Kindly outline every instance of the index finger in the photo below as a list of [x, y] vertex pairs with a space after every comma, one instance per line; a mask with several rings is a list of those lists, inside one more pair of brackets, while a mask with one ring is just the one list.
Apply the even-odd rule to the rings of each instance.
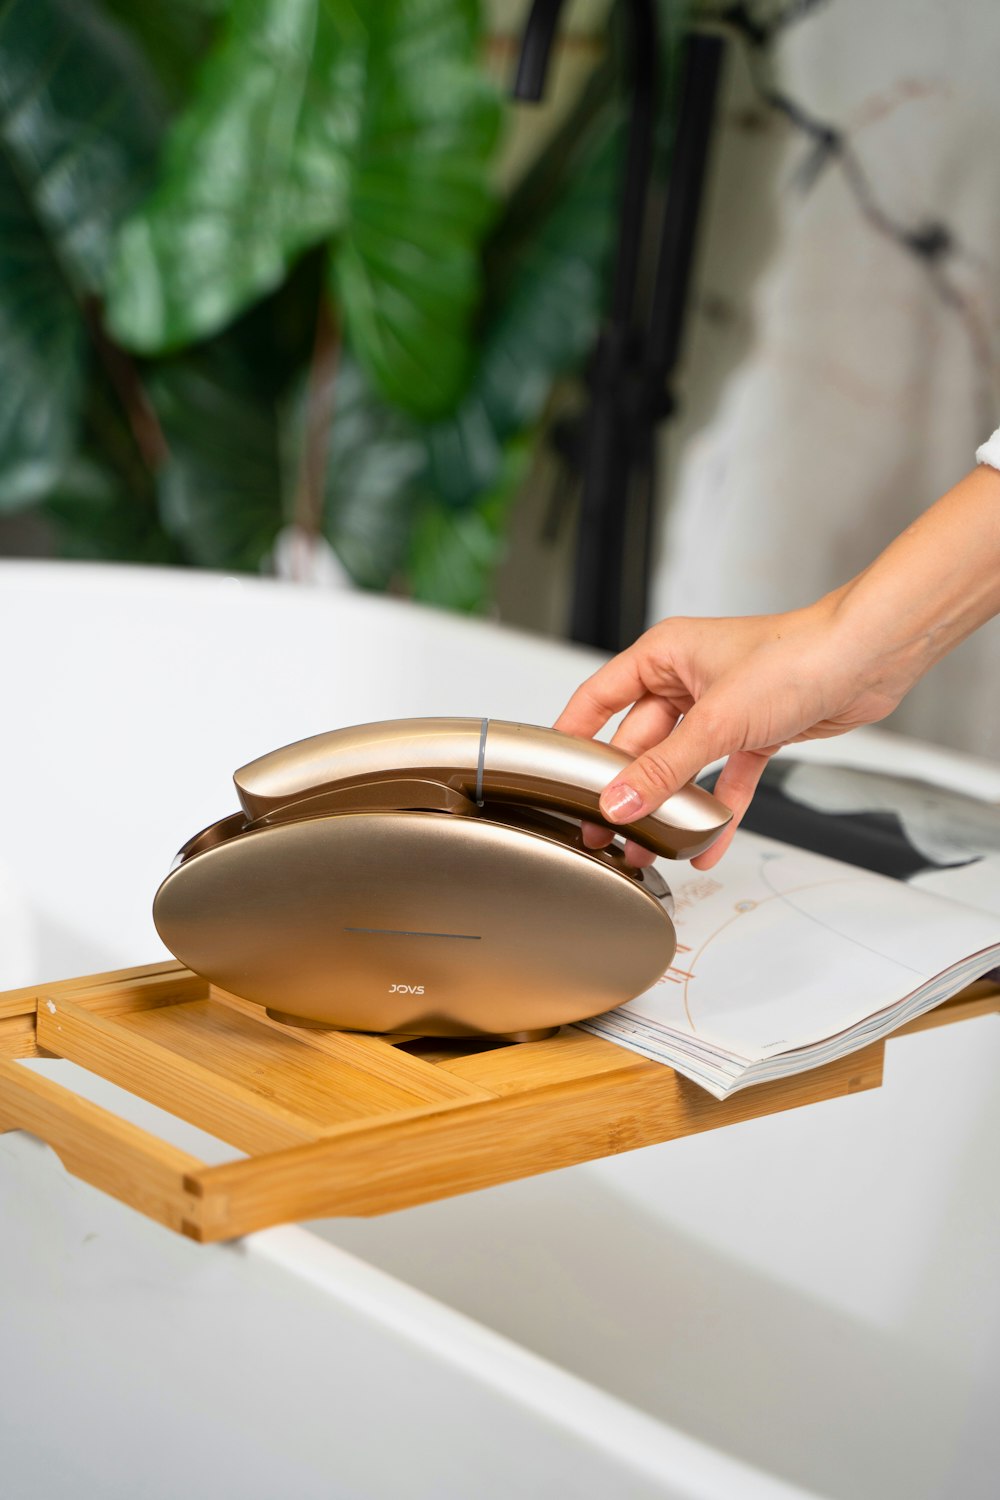
[[592, 738], [614, 714], [633, 703], [645, 694], [646, 688], [642, 679], [639, 658], [633, 646], [606, 663], [577, 689], [556, 721], [554, 728], [581, 738]]

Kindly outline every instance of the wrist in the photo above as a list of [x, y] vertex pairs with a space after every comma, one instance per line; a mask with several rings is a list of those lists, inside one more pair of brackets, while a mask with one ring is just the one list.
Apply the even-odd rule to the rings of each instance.
[[898, 699], [936, 662], [1000, 610], [1000, 474], [991, 469], [975, 469], [905, 530], [870, 566], [821, 603], [832, 609], [831, 624], [845, 649], [868, 667], [870, 682], [883, 684]]
[[834, 648], [858, 687], [880, 694], [893, 708], [948, 648], [940, 642], [933, 615], [896, 599], [883, 587], [882, 580], [867, 569], [828, 599], [828, 622]]

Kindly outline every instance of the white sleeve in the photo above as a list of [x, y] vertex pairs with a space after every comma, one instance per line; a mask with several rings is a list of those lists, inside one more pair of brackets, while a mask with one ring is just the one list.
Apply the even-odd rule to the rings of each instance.
[[998, 428], [987, 441], [978, 448], [975, 455], [977, 463], [987, 465], [1000, 471], [1000, 428]]

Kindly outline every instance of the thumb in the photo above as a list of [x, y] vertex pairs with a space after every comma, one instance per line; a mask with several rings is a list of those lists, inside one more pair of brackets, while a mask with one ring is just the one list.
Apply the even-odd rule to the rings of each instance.
[[695, 776], [711, 761], [735, 748], [730, 739], [713, 723], [713, 719], [696, 704], [664, 740], [651, 747], [618, 774], [600, 796], [601, 814], [610, 822], [629, 823], [655, 810], [670, 796]]

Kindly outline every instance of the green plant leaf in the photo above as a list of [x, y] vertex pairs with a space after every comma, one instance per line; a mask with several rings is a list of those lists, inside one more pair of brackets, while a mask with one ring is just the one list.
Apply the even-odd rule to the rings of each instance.
[[500, 123], [499, 97], [479, 68], [477, 6], [469, 0], [386, 0], [369, 8], [370, 48], [365, 118], [351, 179], [347, 223], [331, 263], [333, 282], [354, 352], [388, 399], [421, 416], [436, 415], [453, 404], [469, 375], [471, 321], [480, 291], [478, 245], [493, 208], [486, 178]]
[[347, 212], [350, 154], [361, 128], [367, 36], [351, 0], [234, 0], [220, 40], [200, 71], [193, 100], [169, 133], [159, 186], [144, 207], [124, 226], [108, 289], [108, 325], [125, 346], [144, 353], [168, 352], [217, 331], [261, 295], [279, 286], [293, 257], [341, 227]]
[[163, 530], [153, 509], [136, 503], [136, 498], [111, 471], [86, 457], [71, 460], [52, 484], [45, 498], [43, 509], [55, 526], [60, 556], [76, 560], [111, 560], [157, 564], [178, 564], [187, 560], [179, 547]]
[[[562, 126], [510, 197], [486, 247], [485, 308], [477, 364], [465, 396], [452, 413], [426, 429], [429, 489], [454, 509], [472, 505], [499, 480], [509, 439], [536, 426], [542, 419], [555, 382], [578, 372], [597, 339], [608, 294], [608, 276], [616, 242], [625, 146], [627, 101], [618, 80], [623, 64], [617, 46], [595, 72]], [[686, 0], [658, 0], [663, 50], [663, 86], [673, 77], [687, 9]], [[669, 122], [672, 113], [665, 108], [660, 115]]]
[[498, 132], [500, 100], [478, 67], [477, 7], [472, 0], [388, 0], [363, 8], [345, 0], [234, 0], [220, 41], [200, 72], [193, 101], [170, 132], [158, 190], [125, 227], [108, 288], [108, 324], [125, 346], [147, 354], [169, 351], [216, 332], [258, 297], [278, 286], [293, 258], [310, 245], [336, 237], [331, 273], [354, 352], [388, 398], [416, 412], [440, 411], [454, 401], [467, 374], [470, 324], [479, 291], [478, 244], [492, 207], [485, 177]]
[[46, 493], [69, 460], [81, 419], [87, 339], [82, 309], [101, 284], [117, 222], [141, 191], [150, 172], [160, 128], [155, 85], [136, 52], [87, 0], [14, 0], [0, 9], [0, 511], [27, 505]]
[[[167, 534], [189, 560], [204, 566], [257, 570], [268, 560], [279, 532], [292, 518], [291, 496], [299, 479], [307, 396], [305, 388], [283, 400], [266, 395], [232, 366], [239, 344], [228, 334], [224, 343], [163, 363], [148, 386], [170, 448], [170, 456], [157, 481], [160, 517]], [[386, 587], [406, 553], [416, 496], [413, 482], [424, 465], [424, 450], [413, 422], [378, 398], [357, 363], [344, 353], [338, 363], [332, 390], [322, 398], [332, 404], [323, 497], [323, 530], [355, 581], [370, 589]]]
[[51, 487], [69, 456], [76, 436], [83, 388], [83, 328], [73, 294], [54, 263], [46, 238], [31, 210], [31, 204], [5, 158], [0, 155], [0, 513], [29, 506]]
[[490, 600], [494, 570], [504, 554], [507, 517], [528, 466], [532, 440], [556, 380], [576, 371], [595, 339], [600, 324], [616, 218], [621, 130], [620, 110], [605, 99], [595, 108], [585, 101], [578, 120], [567, 126], [565, 147], [556, 146], [559, 164], [542, 164], [543, 183], [532, 181], [513, 197], [491, 240], [488, 256], [487, 310], [475, 373], [464, 398], [449, 417], [423, 427], [427, 461], [421, 481], [426, 497], [414, 528], [407, 569], [412, 593], [423, 600], [466, 611], [483, 610]]
[[484, 405], [498, 431], [504, 434], [538, 421], [554, 380], [578, 369], [597, 338], [605, 302], [608, 267], [614, 242], [619, 192], [619, 151], [622, 136], [614, 117], [603, 120], [564, 190], [537, 224], [504, 289], [502, 302], [487, 328], [477, 380]]
[[101, 0], [104, 10], [132, 36], [154, 71], [171, 104], [175, 107], [188, 96], [193, 72], [213, 40], [218, 19], [229, 6], [229, 0], [172, 0], [166, 5], [163, 0]]
[[342, 353], [335, 379], [324, 494], [324, 532], [354, 580], [365, 588], [386, 589], [406, 557], [416, 498], [414, 482], [425, 465], [425, 451], [415, 424], [375, 395], [365, 374], [350, 356]]
[[170, 457], [157, 477], [159, 512], [164, 529], [190, 561], [203, 566], [254, 571], [271, 551], [283, 522], [286, 485], [282, 405], [246, 388], [225, 351], [211, 349], [165, 362], [149, 380], [149, 392], [169, 444]]
[[498, 481], [508, 440], [539, 422], [555, 380], [576, 370], [595, 340], [600, 323], [616, 215], [620, 129], [613, 114], [603, 112], [552, 197], [533, 202], [526, 213], [515, 203], [498, 230], [493, 257], [494, 269], [478, 364], [466, 395], [451, 417], [427, 427], [428, 486], [439, 498], [456, 509], [470, 504]]
[[506, 519], [530, 463], [530, 444], [522, 438], [505, 444], [500, 471], [492, 488], [473, 503], [457, 509], [428, 496], [413, 528], [408, 561], [408, 576], [413, 597], [464, 612], [482, 611], [489, 601], [495, 569], [506, 552]]

